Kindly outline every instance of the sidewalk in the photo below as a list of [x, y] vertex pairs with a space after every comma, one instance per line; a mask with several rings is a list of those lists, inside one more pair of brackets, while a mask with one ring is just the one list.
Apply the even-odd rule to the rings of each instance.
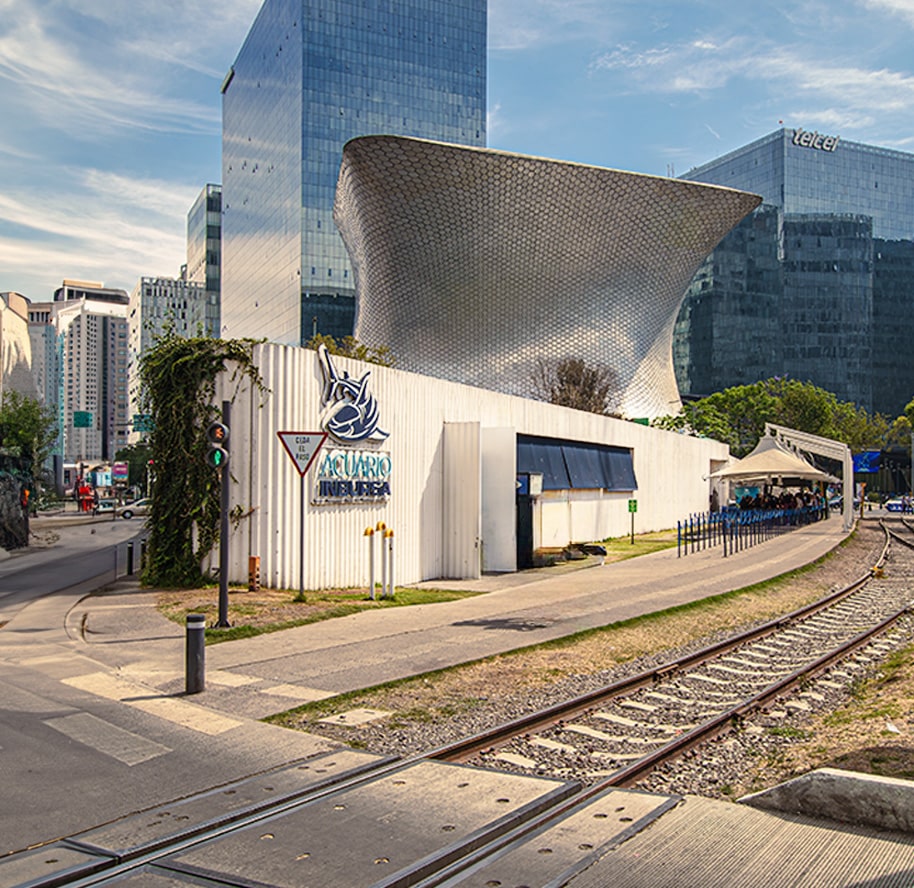
[[[235, 717], [258, 719], [308, 702], [535, 644], [752, 585], [817, 560], [845, 539], [840, 519], [835, 517], [770, 540], [724, 559], [720, 547], [678, 558], [676, 548], [600, 567], [596, 566], [550, 576], [548, 571], [484, 577], [478, 580], [429, 582], [421, 585], [482, 591], [487, 594], [457, 601], [365, 612], [252, 638], [213, 645], [206, 649], [206, 689], [193, 697], [195, 703]], [[169, 696], [184, 691], [184, 628], [165, 619], [154, 608], [154, 593], [141, 590], [135, 581], [122, 581], [105, 594], [64, 603], [66, 634], [82, 655], [100, 662], [126, 679]], [[46, 624], [48, 603], [36, 614]], [[29, 620], [30, 607], [20, 619]]]

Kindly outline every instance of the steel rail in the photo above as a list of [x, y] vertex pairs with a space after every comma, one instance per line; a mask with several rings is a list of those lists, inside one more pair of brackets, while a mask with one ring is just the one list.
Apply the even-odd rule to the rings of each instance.
[[766, 637], [790, 625], [817, 613], [854, 593], [873, 577], [877, 568], [884, 564], [889, 546], [888, 530], [883, 527], [886, 540], [876, 566], [852, 583], [814, 602], [758, 626], [656, 667], [617, 681], [567, 701], [559, 703], [425, 753], [424, 758], [454, 762], [464, 762], [484, 751], [497, 748], [526, 733], [534, 733], [616, 698], [653, 685], [660, 679], [675, 673], [687, 671], [745, 644]]

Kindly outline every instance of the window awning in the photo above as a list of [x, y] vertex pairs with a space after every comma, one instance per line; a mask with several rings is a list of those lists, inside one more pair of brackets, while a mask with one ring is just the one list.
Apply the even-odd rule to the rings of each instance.
[[613, 491], [632, 491], [638, 488], [633, 465], [633, 456], [631, 449], [586, 443], [519, 435], [517, 439], [517, 473], [542, 473], [544, 490], [590, 489], [603, 489]]

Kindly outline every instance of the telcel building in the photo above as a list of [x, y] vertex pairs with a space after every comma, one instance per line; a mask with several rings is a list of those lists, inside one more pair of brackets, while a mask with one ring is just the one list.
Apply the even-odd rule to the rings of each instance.
[[744, 189], [762, 195], [764, 204], [730, 233], [697, 272], [682, 308], [675, 333], [674, 362], [681, 393], [699, 395], [777, 375], [807, 380], [870, 410], [897, 415], [914, 393], [914, 364], [907, 357], [914, 330], [914, 154], [846, 141], [838, 135], [797, 128], [779, 130], [683, 175], [685, 179]]
[[395, 4], [364, 3], [359, 0], [266, 0], [223, 84], [222, 257], [222, 337], [253, 337], [296, 346], [318, 333], [340, 337], [352, 333], [356, 293], [349, 258], [333, 222], [334, 199], [342, 147], [351, 138], [368, 133], [395, 133], [469, 145], [485, 145], [486, 55], [486, 0], [404, 0]]

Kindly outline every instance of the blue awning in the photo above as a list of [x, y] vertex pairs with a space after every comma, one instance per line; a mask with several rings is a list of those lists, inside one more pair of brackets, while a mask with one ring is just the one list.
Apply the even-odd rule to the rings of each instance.
[[518, 474], [535, 473], [543, 474], [543, 490], [592, 489], [603, 489], [613, 491], [632, 491], [638, 488], [633, 467], [633, 455], [631, 449], [586, 443], [519, 435], [517, 439], [517, 470]]

